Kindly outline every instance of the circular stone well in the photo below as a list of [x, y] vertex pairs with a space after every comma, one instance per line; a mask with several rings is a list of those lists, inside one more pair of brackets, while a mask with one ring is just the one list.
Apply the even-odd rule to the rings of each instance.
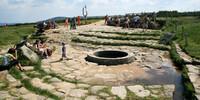
[[96, 63], [100, 65], [114, 65], [123, 64], [127, 64], [133, 62], [134, 58], [134, 57], [131, 53], [123, 51], [117, 50], [103, 50], [101, 51], [97, 51], [90, 55], [87, 55], [86, 59], [87, 61]]

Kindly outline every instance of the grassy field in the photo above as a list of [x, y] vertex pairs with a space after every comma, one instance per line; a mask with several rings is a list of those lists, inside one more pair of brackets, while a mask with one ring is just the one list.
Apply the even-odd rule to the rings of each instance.
[[[23, 38], [21, 37], [26, 36], [33, 33], [36, 30], [32, 27], [35, 25], [31, 24], [28, 24], [30, 25], [24, 25], [12, 26], [0, 27], [0, 48], [2, 48], [6, 46], [11, 45], [18, 43], [19, 43], [19, 41]], [[87, 24], [90, 24], [101, 20], [103, 19], [88, 19], [87, 22]], [[64, 25], [64, 22], [61, 21], [57, 24], [60, 25]], [[85, 25], [85, 21], [82, 20], [81, 23], [81, 25]]]
[[[186, 53], [188, 53], [190, 56], [200, 59], [200, 34], [199, 36], [200, 32], [200, 17], [175, 17], [177, 18], [168, 19], [165, 29], [165, 31], [175, 31], [176, 33], [177, 38], [177, 42], [181, 45], [182, 49], [184, 49]], [[188, 45], [186, 45], [185, 39], [182, 33], [188, 33], [188, 35], [186, 35], [188, 41]], [[176, 28], [176, 24], [177, 26], [177, 31]], [[183, 27], [183, 32], [182, 30]]]
[[17, 26], [12, 26], [0, 27], [0, 47], [6, 46], [8, 45], [15, 44], [19, 42], [23, 36], [26, 36], [34, 32], [35, 28], [34, 30], [33, 25], [21, 25]]

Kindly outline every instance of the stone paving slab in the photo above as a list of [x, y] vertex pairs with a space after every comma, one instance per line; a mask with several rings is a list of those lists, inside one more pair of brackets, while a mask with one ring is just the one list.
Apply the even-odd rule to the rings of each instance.
[[5, 80], [8, 73], [7, 69], [6, 71], [0, 71], [0, 80]]
[[38, 78], [33, 78], [31, 81], [32, 85], [39, 88], [46, 90], [51, 91], [55, 89], [56, 88], [52, 86], [52, 85], [41, 82], [43, 81]]
[[193, 85], [195, 89], [195, 93], [196, 91], [197, 96], [200, 95], [200, 67], [193, 65], [186, 65], [187, 68], [189, 72], [188, 73], [190, 79], [193, 84]]
[[116, 87], [112, 87], [111, 91], [112, 93], [112, 94], [116, 95], [122, 99], [125, 99], [127, 94], [127, 92], [125, 86], [118, 86]]
[[192, 63], [192, 57], [189, 56], [185, 53], [184, 53], [178, 44], [175, 44], [177, 51], [180, 56], [185, 62]]

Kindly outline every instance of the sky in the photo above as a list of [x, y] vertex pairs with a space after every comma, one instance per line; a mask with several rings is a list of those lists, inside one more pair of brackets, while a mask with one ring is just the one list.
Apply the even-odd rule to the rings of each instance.
[[151, 12], [156, 12], [162, 10], [177, 10], [182, 12], [185, 11], [200, 11], [200, 0], [0, 0], [0, 23], [17, 23], [34, 22], [47, 19], [54, 17], [63, 16], [73, 17], [74, 16], [82, 16], [82, 8], [87, 4], [88, 16], [103, 16], [107, 14], [110, 15], [123, 15], [127, 13]]

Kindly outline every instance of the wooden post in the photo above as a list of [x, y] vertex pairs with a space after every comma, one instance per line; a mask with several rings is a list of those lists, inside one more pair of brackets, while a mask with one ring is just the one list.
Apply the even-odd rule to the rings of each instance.
[[181, 40], [185, 39], [184, 38], [184, 26], [182, 26], [181, 35], [182, 33]]
[[185, 46], [186, 48], [188, 45], [188, 33], [184, 33]]
[[177, 34], [178, 27], [177, 22], [175, 22], [175, 31]]

